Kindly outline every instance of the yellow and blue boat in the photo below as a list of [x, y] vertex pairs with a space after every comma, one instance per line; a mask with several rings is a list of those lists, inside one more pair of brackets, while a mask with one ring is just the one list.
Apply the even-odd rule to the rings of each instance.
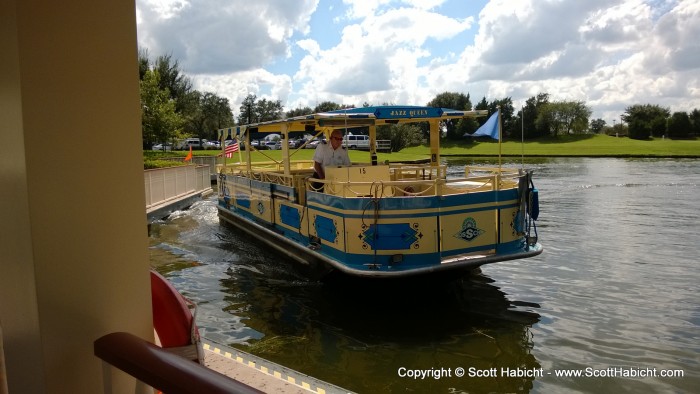
[[[337, 272], [356, 277], [375, 278], [410, 277], [472, 270], [486, 264], [535, 256], [542, 252], [542, 246], [538, 243], [535, 222], [538, 215], [538, 192], [532, 181], [532, 172], [521, 169], [467, 167], [460, 177], [447, 176], [447, 166], [440, 161], [440, 133], [443, 122], [487, 115], [485, 111], [464, 111], [441, 108], [412, 106], [374, 106], [307, 115], [218, 130], [222, 139], [237, 139], [247, 147], [238, 164], [218, 164], [218, 212], [220, 220], [238, 227], [264, 243], [311, 269], [317, 277]], [[367, 163], [354, 163], [350, 166], [326, 169], [326, 179], [314, 179], [313, 161], [291, 160], [297, 151], [286, 142], [296, 133], [328, 135], [335, 129], [354, 130], [361, 128], [369, 134], [370, 146]], [[378, 126], [422, 122], [429, 124], [430, 160], [424, 164], [406, 163], [378, 163], [376, 152], [376, 130]], [[281, 137], [282, 159], [263, 162], [251, 162], [251, 137], [274, 132]]]

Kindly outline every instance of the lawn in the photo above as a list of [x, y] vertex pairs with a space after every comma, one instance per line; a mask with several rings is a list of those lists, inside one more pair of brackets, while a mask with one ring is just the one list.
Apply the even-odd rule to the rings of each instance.
[[[501, 144], [502, 156], [539, 156], [554, 157], [559, 156], [578, 157], [596, 157], [600, 156], [619, 157], [693, 157], [700, 158], [700, 139], [688, 140], [655, 139], [647, 140], [635, 140], [627, 138], [602, 135], [580, 135], [576, 136], [553, 137], [527, 141], [523, 144], [518, 141], [506, 141]], [[499, 143], [491, 140], [446, 142], [441, 143], [440, 154], [444, 157], [497, 156], [499, 151]], [[417, 146], [403, 149], [399, 152], [387, 153], [378, 153], [378, 159], [381, 163], [386, 160], [396, 162], [429, 159], [429, 146]], [[185, 157], [188, 151], [168, 152], [158, 152], [144, 151], [144, 161], [161, 163], [163, 157]], [[282, 151], [268, 151], [253, 152], [252, 157], [253, 161], [280, 160]], [[352, 162], [370, 162], [368, 151], [351, 150], [349, 155]], [[293, 154], [292, 160], [312, 160], [314, 149], [302, 149]], [[221, 151], [194, 151], [194, 156], [217, 156]], [[239, 155], [235, 154], [228, 162], [237, 162]], [[245, 151], [241, 153], [244, 160], [246, 155]]]
[[[627, 138], [602, 135], [576, 135], [578, 136], [552, 137], [530, 141], [526, 141], [523, 145], [520, 141], [506, 141], [501, 144], [502, 154], [506, 156], [520, 156], [524, 151], [525, 156], [588, 156], [593, 157], [600, 156], [623, 157], [700, 157], [700, 139], [688, 140], [655, 139], [647, 140], [636, 140]], [[498, 155], [498, 142], [489, 140], [463, 144], [443, 144], [440, 155], [447, 156], [453, 155], [478, 156], [485, 156]], [[407, 153], [418, 148], [414, 147], [405, 149]]]

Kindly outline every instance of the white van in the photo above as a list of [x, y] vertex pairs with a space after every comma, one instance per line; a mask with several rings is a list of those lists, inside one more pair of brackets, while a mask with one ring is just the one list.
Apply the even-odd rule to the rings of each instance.
[[352, 134], [344, 136], [343, 145], [344, 146], [350, 149], [362, 149], [369, 150], [370, 145], [370, 141], [369, 136], [365, 135], [353, 135]]

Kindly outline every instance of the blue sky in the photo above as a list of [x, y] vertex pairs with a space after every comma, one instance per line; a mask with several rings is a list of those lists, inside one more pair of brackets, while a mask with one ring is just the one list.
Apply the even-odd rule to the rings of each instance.
[[171, 54], [198, 89], [228, 98], [235, 113], [246, 94], [281, 101], [287, 110], [328, 100], [351, 105], [391, 103], [423, 106], [440, 92], [451, 91], [469, 94], [473, 102], [511, 97], [517, 107], [540, 92], [550, 93], [550, 100], [581, 100], [591, 107], [594, 118], [602, 118], [611, 124], [629, 105], [650, 103], [668, 107], [673, 111], [689, 111], [700, 106], [700, 2], [694, 0], [352, 0], [255, 0], [137, 0], [138, 43], [152, 55]]

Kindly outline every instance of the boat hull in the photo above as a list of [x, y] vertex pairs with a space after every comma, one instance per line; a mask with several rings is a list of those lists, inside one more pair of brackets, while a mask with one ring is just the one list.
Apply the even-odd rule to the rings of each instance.
[[[544, 248], [538, 243], [528, 245], [522, 240], [518, 241], [519, 249], [513, 248], [504, 252], [491, 254], [469, 253], [451, 255], [443, 258], [436, 264], [408, 267], [401, 261], [391, 264], [363, 264], [361, 270], [322, 253], [324, 248], [323, 241], [317, 242], [293, 239], [281, 229], [264, 221], [243, 216], [227, 207], [225, 202], [220, 201], [218, 212], [220, 220], [250, 235], [296, 263], [306, 275], [314, 278], [321, 279], [332, 273], [338, 273], [352, 277], [365, 278], [404, 278], [426, 276], [435, 276], [447, 273], [463, 273], [474, 270], [486, 264], [532, 257], [540, 254]], [[333, 255], [332, 249], [325, 245], [326, 253]], [[385, 258], [396, 258], [394, 254]], [[403, 258], [409, 257], [404, 254]]]

